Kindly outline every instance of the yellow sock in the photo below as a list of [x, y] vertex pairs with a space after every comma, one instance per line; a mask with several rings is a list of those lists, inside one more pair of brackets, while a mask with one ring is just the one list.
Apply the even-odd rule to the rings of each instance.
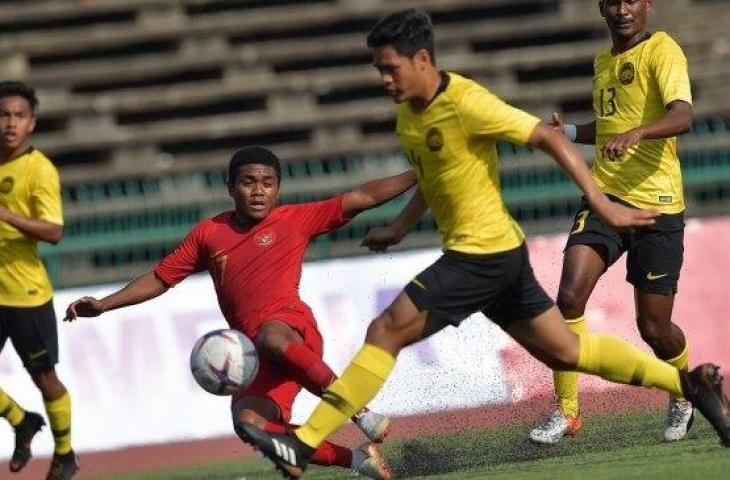
[[[671, 359], [665, 360], [665, 361], [679, 370], [685, 370], [688, 368], [688, 364], [689, 348], [688, 343], [686, 342], [685, 347], [681, 353], [675, 357]], [[683, 400], [685, 397], [679, 396], [675, 398]]]
[[[577, 372], [559, 371], [553, 371], [555, 394], [561, 410], [564, 415], [574, 418], [578, 417], [580, 411], [579, 406], [578, 392], [579, 386], [579, 377]], [[570, 330], [579, 335], [587, 333], [587, 328], [585, 316], [582, 316], [575, 319], [566, 320], [566, 324]]]
[[67, 391], [66, 393], [57, 399], [45, 402], [46, 411], [49, 419], [55, 443], [55, 454], [65, 454], [71, 452], [71, 398]]
[[682, 392], [679, 371], [673, 366], [636, 348], [624, 341], [611, 336], [596, 334], [585, 334], [580, 337], [580, 351], [577, 370], [586, 373], [597, 375], [613, 382], [659, 388], [677, 396], [683, 396]]
[[0, 388], [0, 415], [8, 420], [9, 423], [14, 427], [18, 426], [23, 420], [25, 416], [25, 411], [8, 395]]
[[375, 346], [366, 343], [353, 359], [339, 379], [332, 383], [325, 393], [306, 423], [294, 432], [300, 440], [313, 448], [317, 447], [350, 418], [372, 400], [382, 387], [393, 368], [396, 360], [391, 354]]

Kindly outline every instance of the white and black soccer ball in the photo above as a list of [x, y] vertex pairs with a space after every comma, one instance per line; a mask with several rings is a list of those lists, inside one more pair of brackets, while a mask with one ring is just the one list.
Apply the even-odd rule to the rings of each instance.
[[194, 345], [190, 359], [190, 365], [193, 376], [199, 385], [208, 392], [217, 395], [231, 395], [235, 392], [250, 385], [256, 377], [259, 367], [259, 359], [253, 342], [245, 335], [237, 330], [227, 329], [222, 329], [209, 332], [199, 339]]

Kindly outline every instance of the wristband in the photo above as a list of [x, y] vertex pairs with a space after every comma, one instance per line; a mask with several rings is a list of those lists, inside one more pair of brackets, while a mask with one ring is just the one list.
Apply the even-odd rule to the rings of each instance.
[[576, 125], [572, 124], [565, 124], [563, 132], [564, 134], [570, 141], [575, 142], [577, 138], [577, 129]]

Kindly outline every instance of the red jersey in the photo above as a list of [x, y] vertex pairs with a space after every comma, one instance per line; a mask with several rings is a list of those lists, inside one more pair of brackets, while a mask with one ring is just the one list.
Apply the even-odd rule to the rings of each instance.
[[175, 285], [191, 274], [205, 270], [209, 272], [213, 280], [221, 311], [231, 327], [238, 329], [252, 338], [257, 334], [264, 310], [283, 305], [309, 310], [299, 297], [299, 285], [304, 254], [312, 238], [320, 234], [336, 229], [349, 221], [342, 210], [342, 197], [338, 196], [324, 201], [277, 207], [261, 222], [245, 230], [234, 223], [232, 210], [200, 222], [190, 231], [176, 250], [155, 266], [154, 271], [160, 280], [170, 287]]

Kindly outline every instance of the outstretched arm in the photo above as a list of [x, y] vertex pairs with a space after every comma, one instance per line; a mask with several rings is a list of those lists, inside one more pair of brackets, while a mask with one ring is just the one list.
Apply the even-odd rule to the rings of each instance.
[[160, 280], [154, 272], [151, 271], [140, 276], [133, 280], [122, 289], [110, 295], [99, 300], [93, 297], [83, 297], [71, 303], [67, 309], [64, 321], [72, 321], [78, 317], [95, 317], [107, 311], [141, 303], [154, 298], [162, 294], [167, 291], [169, 287]]
[[407, 205], [390, 225], [385, 227], [376, 227], [371, 229], [361, 243], [361, 245], [373, 251], [378, 251], [383, 252], [390, 246], [398, 244], [418, 221], [428, 209], [420, 188], [417, 188], [413, 196]]
[[343, 213], [347, 216], [353, 216], [365, 210], [376, 207], [398, 196], [403, 193], [414, 185], [416, 181], [415, 174], [411, 169], [398, 175], [370, 181], [351, 191], [343, 194]]
[[617, 229], [651, 225], [660, 212], [652, 210], [644, 210], [626, 207], [615, 202], [611, 202], [599, 188], [592, 176], [582, 156], [566, 137], [547, 125], [540, 123], [534, 130], [529, 140], [529, 145], [539, 148], [549, 154], [573, 180], [583, 192], [588, 203], [599, 216], [610, 225]]
[[613, 160], [617, 160], [630, 148], [643, 140], [670, 138], [688, 132], [692, 126], [693, 120], [693, 108], [691, 104], [681, 100], [677, 100], [672, 102], [667, 106], [667, 110], [661, 118], [654, 122], [643, 125], [615, 137], [606, 142], [602, 149], [604, 155]]

